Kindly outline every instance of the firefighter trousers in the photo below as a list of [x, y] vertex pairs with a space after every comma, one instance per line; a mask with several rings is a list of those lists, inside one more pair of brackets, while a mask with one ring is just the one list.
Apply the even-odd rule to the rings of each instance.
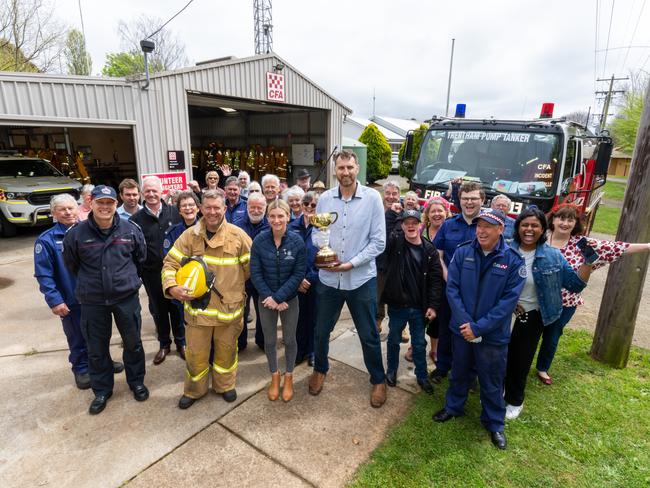
[[[186, 342], [186, 370], [184, 386], [184, 395], [191, 398], [198, 399], [208, 393], [210, 377], [212, 378], [212, 387], [216, 393], [223, 393], [235, 388], [238, 361], [237, 340], [243, 328], [243, 322], [241, 316], [237, 320], [227, 323], [220, 323], [215, 326], [201, 326], [186, 324], [185, 334]], [[211, 365], [209, 359], [212, 343], [214, 347], [214, 359]]]

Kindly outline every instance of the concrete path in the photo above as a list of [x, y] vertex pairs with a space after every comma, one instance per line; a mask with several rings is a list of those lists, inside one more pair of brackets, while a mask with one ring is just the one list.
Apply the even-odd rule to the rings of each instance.
[[[69, 367], [67, 345], [59, 320], [47, 308], [32, 277], [31, 240], [26, 236], [23, 247], [10, 240], [11, 248], [3, 247], [0, 253], [0, 380], [0, 487], [115, 487], [127, 484], [137, 486], [242, 486], [342, 486], [383, 439], [387, 430], [402, 418], [410, 407], [415, 381], [407, 362], [402, 365], [401, 389], [390, 389], [387, 404], [379, 410], [369, 407], [369, 385], [358, 340], [348, 313], [344, 312], [332, 336], [331, 351], [332, 365], [323, 392], [316, 398], [307, 393], [307, 382], [311, 369], [305, 363], [296, 368], [296, 396], [290, 403], [269, 402], [265, 395], [269, 377], [265, 356], [250, 339], [250, 347], [241, 353], [237, 387], [238, 401], [230, 405], [211, 392], [185, 412], [177, 408], [184, 374], [184, 363], [174, 353], [159, 367], [151, 364], [158, 347], [144, 292], [140, 294], [143, 311], [143, 335], [147, 364], [146, 383], [152, 393], [148, 402], [135, 402], [122, 373], [116, 376], [114, 393], [104, 413], [94, 417], [86, 413], [93, 393], [76, 389]], [[121, 357], [119, 334], [114, 330], [111, 352], [115, 360]]]

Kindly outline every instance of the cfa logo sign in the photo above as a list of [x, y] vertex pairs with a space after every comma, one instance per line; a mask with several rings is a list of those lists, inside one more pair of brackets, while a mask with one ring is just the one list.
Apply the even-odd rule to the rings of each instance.
[[285, 102], [285, 90], [284, 75], [277, 73], [266, 72], [266, 76], [267, 94], [267, 99], [271, 101]]

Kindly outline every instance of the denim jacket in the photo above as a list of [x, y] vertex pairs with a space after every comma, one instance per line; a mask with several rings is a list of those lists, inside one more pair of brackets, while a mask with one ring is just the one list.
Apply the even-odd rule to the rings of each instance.
[[[571, 267], [559, 250], [545, 243], [537, 246], [533, 266], [533, 276], [542, 318], [544, 325], [548, 325], [556, 321], [562, 313], [562, 303], [561, 288], [574, 292], [580, 292], [585, 288], [586, 284]], [[510, 247], [520, 252], [518, 242], [513, 242]]]

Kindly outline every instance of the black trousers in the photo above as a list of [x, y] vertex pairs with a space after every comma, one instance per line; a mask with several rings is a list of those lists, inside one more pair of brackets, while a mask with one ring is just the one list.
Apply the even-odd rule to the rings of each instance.
[[252, 300], [255, 309], [256, 315], [255, 342], [260, 348], [264, 349], [264, 337], [260, 318], [258, 301], [259, 295], [255, 288], [247, 282], [246, 291], [247, 295], [244, 312], [244, 326], [242, 331], [238, 338], [238, 350], [243, 350], [247, 347], [248, 331], [247, 323], [250, 313], [250, 304]]
[[129, 297], [114, 305], [97, 305], [81, 304], [81, 329], [87, 344], [91, 387], [96, 395], [105, 395], [113, 391], [114, 382], [113, 363], [110, 355], [109, 348], [112, 330], [113, 317], [123, 342], [123, 359], [127, 381], [131, 389], [143, 384], [145, 373], [145, 357], [141, 339], [141, 308], [137, 292]]
[[296, 333], [297, 347], [297, 360], [301, 361], [308, 355], [314, 353], [314, 335], [316, 320], [316, 307], [317, 295], [316, 291], [317, 283], [313, 283], [306, 293], [298, 293], [299, 303], [299, 314]]
[[527, 379], [538, 344], [544, 329], [544, 325], [539, 310], [533, 310], [517, 318], [512, 331], [508, 351], [507, 366], [505, 384], [505, 402], [511, 405], [518, 406], [523, 404]]
[[169, 347], [171, 344], [170, 332], [173, 331], [174, 341], [177, 346], [185, 345], [185, 336], [183, 316], [176, 305], [169, 299], [165, 298], [162, 287], [161, 270], [147, 270], [142, 272], [142, 278], [149, 301], [149, 310], [153, 318], [155, 325], [158, 339], [161, 348]]

